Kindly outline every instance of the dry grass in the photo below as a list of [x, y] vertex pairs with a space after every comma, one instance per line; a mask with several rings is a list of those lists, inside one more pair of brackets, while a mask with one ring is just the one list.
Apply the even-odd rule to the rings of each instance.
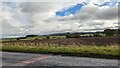
[[104, 58], [117, 59], [119, 57], [120, 57], [119, 53], [118, 55], [119, 51], [119, 46], [117, 45], [110, 45], [112, 46], [108, 45], [110, 46], [105, 45], [107, 46], [101, 46], [89, 45], [73, 46], [74, 45], [67, 46], [63, 45], [59, 46], [55, 44], [41, 44], [25, 43], [4, 43], [3, 45], [2, 43], [2, 48], [0, 48], [2, 51], [8, 51], [27, 52], [36, 53], [40, 53], [55, 54], [59, 54], [63, 55], [76, 56], [92, 57]]

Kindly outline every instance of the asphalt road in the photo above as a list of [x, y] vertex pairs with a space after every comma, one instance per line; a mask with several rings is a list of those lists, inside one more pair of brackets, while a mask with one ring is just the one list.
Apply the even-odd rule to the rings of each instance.
[[118, 60], [112, 59], [101, 59], [93, 58], [77, 57], [71, 57], [65, 56], [55, 55], [41, 54], [25, 53], [9, 52], [2, 52], [2, 58], [1, 57], [0, 60], [2, 59], [2, 67], [3, 66], [118, 66]]

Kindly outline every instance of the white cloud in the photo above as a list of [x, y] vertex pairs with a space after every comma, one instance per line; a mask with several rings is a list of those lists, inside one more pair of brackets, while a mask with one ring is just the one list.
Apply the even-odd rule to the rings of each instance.
[[11, 8], [10, 6], [6, 5], [5, 6], [7, 7], [2, 7], [5, 9], [0, 11], [2, 11], [2, 21], [1, 21], [3, 24], [3, 31], [2, 33], [7, 36], [8, 35], [18, 35], [35, 34], [44, 34], [56, 32], [62, 32], [71, 31], [69, 32], [83, 31], [91, 29], [101, 29], [105, 28], [118, 26], [118, 25], [114, 23], [116, 23], [118, 22], [117, 17], [118, 11], [117, 7], [98, 7], [92, 4], [97, 0], [92, 0], [88, 5], [83, 7], [77, 14], [63, 17], [59, 17], [55, 15], [55, 12], [64, 8], [66, 8], [73, 5], [77, 4], [78, 2], [59, 2], [40, 2], [18, 2], [20, 3], [14, 2], [14, 3], [18, 4], [17, 8]]

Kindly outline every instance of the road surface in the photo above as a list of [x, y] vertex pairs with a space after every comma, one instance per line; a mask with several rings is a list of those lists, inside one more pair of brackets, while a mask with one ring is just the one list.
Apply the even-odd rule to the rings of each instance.
[[100, 59], [94, 58], [78, 57], [73, 57], [65, 56], [55, 55], [41, 54], [25, 53], [9, 52], [2, 52], [2, 58], [1, 57], [0, 60], [2, 59], [2, 67], [3, 66], [118, 66], [118, 60], [116, 59], [117, 60], [113, 59]]

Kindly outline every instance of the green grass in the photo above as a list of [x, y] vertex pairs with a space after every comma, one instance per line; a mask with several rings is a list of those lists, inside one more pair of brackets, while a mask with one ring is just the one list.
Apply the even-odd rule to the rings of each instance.
[[[36, 37], [28, 37], [25, 39], [22, 40], [29, 40], [42, 39], [46, 39], [46, 36], [38, 36]], [[65, 36], [49, 36], [50, 38], [48, 39], [56, 39], [65, 38]]]
[[65, 38], [65, 36], [50, 36], [50, 39], [58, 39]]
[[53, 44], [50, 45], [46, 44], [47, 45], [39, 44], [31, 44], [33, 43], [29, 44], [21, 43], [17, 43], [13, 44], [9, 43], [10, 44], [3, 44], [2, 47], [2, 51], [7, 51], [20, 52], [24, 52], [35, 53], [39, 53], [54, 54], [59, 54], [63, 55], [76, 56], [92, 57], [103, 58], [118, 59], [118, 57], [120, 57], [119, 53], [118, 55], [119, 51], [118, 53], [119, 49], [118, 50], [119, 46], [115, 45], [107, 46], [95, 46], [91, 45], [93, 46], [88, 45], [74, 46], [70, 45], [72, 46], [66, 46], [62, 45], [60, 46]]
[[[37, 40], [35, 39], [39, 40], [46, 39], [46, 36], [38, 36], [34, 37], [27, 37], [23, 39], [19, 39], [22, 40]], [[48, 39], [58, 39], [65, 38], [65, 36], [49, 36], [50, 38]], [[3, 41], [12, 41], [10, 40], [14, 41], [12, 40], [17, 40], [17, 38], [7, 38], [3, 40], [0, 40], [0, 42]]]

